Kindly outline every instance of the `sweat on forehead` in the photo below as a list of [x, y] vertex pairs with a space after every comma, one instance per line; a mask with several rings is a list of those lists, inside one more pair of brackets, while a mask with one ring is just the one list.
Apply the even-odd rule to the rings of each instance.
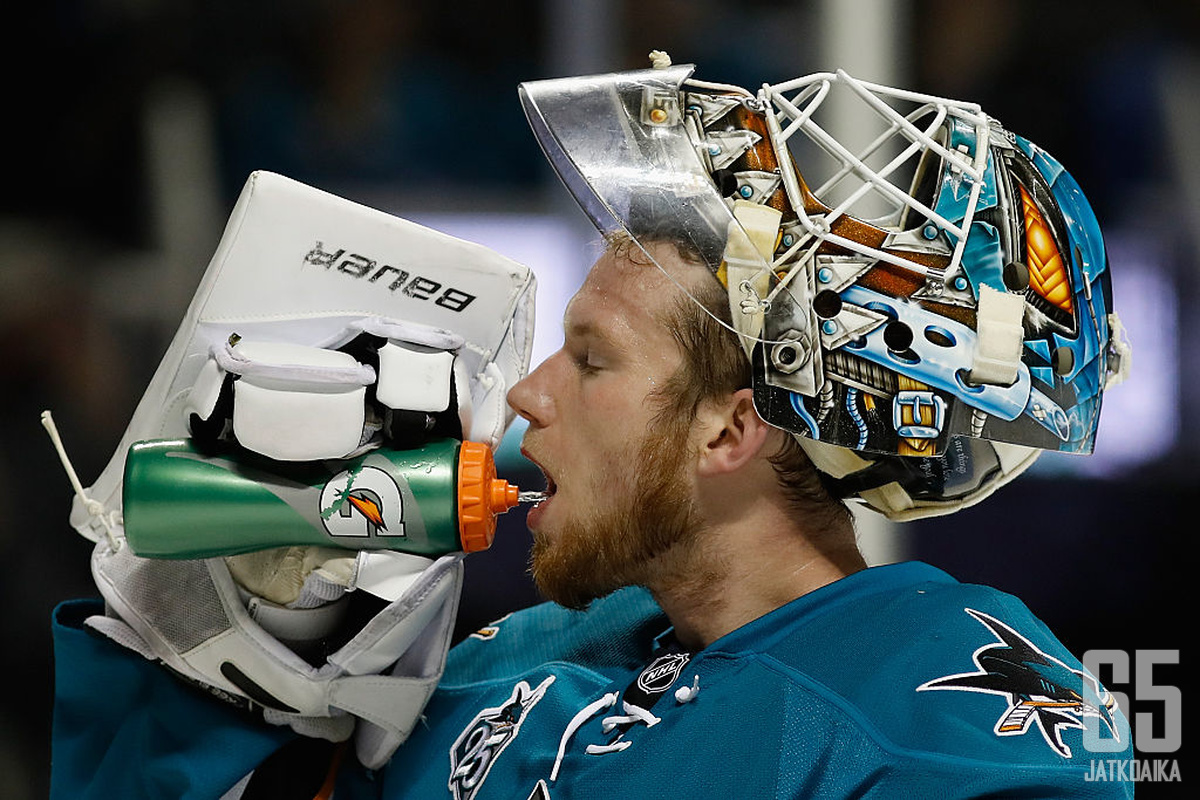
[[638, 240], [622, 230], [606, 235], [605, 240], [605, 254], [611, 256], [623, 267], [646, 270], [646, 280], [656, 286], [660, 284], [674, 284], [689, 294], [696, 296], [706, 294], [719, 285], [694, 245], [690, 242], [672, 237], [642, 237]]
[[[592, 267], [582, 286], [567, 305], [563, 320], [567, 349], [579, 349], [587, 343], [608, 345], [613, 351], [631, 355], [636, 359], [678, 358], [680, 346], [674, 330], [678, 307], [692, 302], [667, 274], [645, 258], [635, 262], [609, 251], [603, 254]], [[676, 271], [685, 267], [671, 265], [677, 258], [673, 253], [665, 252], [657, 255], [668, 270]], [[702, 272], [707, 272], [701, 267], [691, 267]]]
[[[653, 262], [643, 257], [635, 261], [613, 251], [606, 251], [592, 266], [583, 284], [570, 301], [564, 321], [569, 328], [577, 330], [636, 324], [639, 319], [649, 323], [658, 321], [657, 310], [684, 295], [672, 279]], [[659, 260], [668, 262], [672, 258], [665, 253]]]

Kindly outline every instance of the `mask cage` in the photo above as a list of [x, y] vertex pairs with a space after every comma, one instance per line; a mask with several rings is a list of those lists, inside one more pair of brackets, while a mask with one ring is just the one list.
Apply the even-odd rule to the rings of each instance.
[[[810, 261], [824, 243], [919, 274], [929, 282], [941, 283], [959, 266], [981, 190], [988, 153], [990, 121], [977, 105], [871, 84], [840, 71], [809, 76], [774, 85], [764, 85], [755, 99], [763, 116], [787, 198], [801, 228], [791, 245], [776, 256], [771, 268], [790, 272]], [[840, 112], [854, 120], [857, 132], [874, 125], [861, 147], [852, 149], [829, 132], [822, 120]], [[946, 258], [939, 263], [921, 263], [904, 253], [903, 233], [917, 231], [921, 251], [936, 250], [936, 242], [944, 243]], [[943, 182], [966, 201], [954, 220], [935, 209], [936, 194]], [[851, 234], [850, 217], [891, 234], [892, 241], [880, 247]], [[791, 150], [800, 153], [805, 175], [799, 174]], [[961, 132], [953, 146], [949, 143], [951, 129]]]

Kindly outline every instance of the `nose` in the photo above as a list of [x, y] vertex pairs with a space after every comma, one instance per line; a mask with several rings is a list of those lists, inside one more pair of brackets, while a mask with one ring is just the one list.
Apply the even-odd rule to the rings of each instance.
[[507, 393], [507, 403], [518, 415], [525, 419], [534, 427], [543, 427], [551, 421], [553, 410], [553, 400], [548, 390], [550, 383], [547, 379], [547, 366], [552, 359], [548, 359], [526, 377], [516, 383]]

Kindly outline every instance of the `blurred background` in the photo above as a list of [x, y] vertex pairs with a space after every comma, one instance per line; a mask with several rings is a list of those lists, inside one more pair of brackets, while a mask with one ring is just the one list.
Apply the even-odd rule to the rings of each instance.
[[[85, 486], [106, 464], [212, 253], [237, 194], [252, 169], [271, 170], [485, 245], [530, 265], [540, 278], [535, 362], [558, 347], [560, 311], [595, 254], [594, 233], [545, 163], [519, 109], [515, 85], [533, 78], [647, 67], [651, 48], [699, 65], [699, 77], [752, 87], [838, 66], [861, 78], [971, 101], [1057, 156], [1083, 185], [1107, 234], [1116, 300], [1135, 352], [1130, 380], [1109, 395], [1094, 458], [1044, 457], [1030, 474], [982, 505], [951, 517], [893, 528], [864, 518], [861, 532], [874, 562], [920, 557], [967, 581], [988, 583], [1021, 596], [1077, 655], [1093, 649], [1167, 649], [1193, 656], [1184, 639], [1195, 604], [1186, 590], [1200, 453], [1196, 383], [1200, 266], [1200, 137], [1200, 7], [1195, 2], [872, 0], [519, 0], [507, 2], [400, 0], [48, 0], [10, 11], [3, 60], [6, 140], [0, 213], [0, 506], [14, 512], [0, 528], [0, 594], [8, 696], [0, 707], [0, 767], [6, 799], [47, 794], [52, 693], [49, 616], [57, 601], [96, 594], [87, 571], [90, 546], [67, 525], [71, 490], [37, 416], [51, 408]], [[527, 539], [520, 510], [506, 516], [492, 551], [471, 556], [459, 635], [538, 599], [525, 574]], [[539, 481], [516, 451], [520, 425], [501, 447], [501, 472], [533, 486]], [[1131, 710], [1150, 714], [1160, 738], [1165, 708], [1144, 692]], [[1182, 666], [1161, 665], [1144, 682], [1182, 687]], [[1183, 751], [1141, 756], [1180, 759]]]

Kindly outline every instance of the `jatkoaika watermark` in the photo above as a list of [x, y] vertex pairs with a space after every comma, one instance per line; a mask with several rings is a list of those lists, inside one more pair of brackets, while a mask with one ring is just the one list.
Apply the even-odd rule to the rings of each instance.
[[1108, 760], [1092, 759], [1089, 766], [1089, 770], [1085, 777], [1086, 781], [1112, 782], [1116, 781], [1135, 782], [1151, 781], [1156, 782], [1182, 782], [1178, 760], [1154, 759], [1128, 759], [1124, 760], [1112, 759]]
[[[1131, 736], [1136, 750], [1140, 754], [1178, 753], [1182, 745], [1182, 691], [1178, 686], [1156, 682], [1154, 672], [1155, 665], [1179, 665], [1181, 651], [1152, 649], [1129, 652], [1122, 650], [1088, 650], [1081, 661], [1087, 671], [1098, 678], [1105, 674], [1112, 676], [1103, 682], [1109, 686], [1127, 685], [1129, 692], [1109, 691], [1126, 716], [1118, 716], [1117, 730], [1106, 729], [1094, 720], [1084, 720], [1083, 745], [1091, 753], [1116, 753], [1124, 750]], [[1086, 781], [1182, 782], [1179, 760], [1170, 758], [1091, 759]], [[1134, 711], [1134, 700], [1143, 706], [1150, 702], [1157, 707], [1155, 711]]]

